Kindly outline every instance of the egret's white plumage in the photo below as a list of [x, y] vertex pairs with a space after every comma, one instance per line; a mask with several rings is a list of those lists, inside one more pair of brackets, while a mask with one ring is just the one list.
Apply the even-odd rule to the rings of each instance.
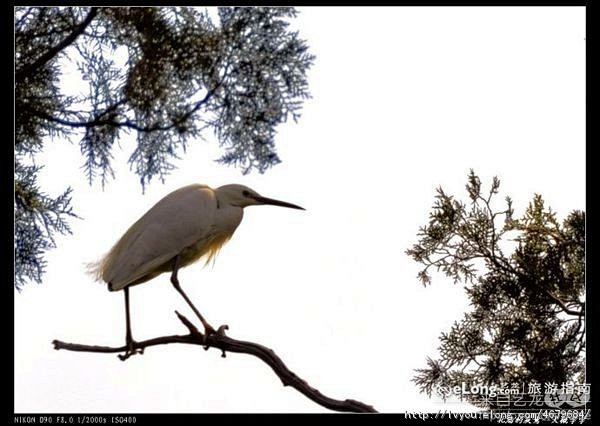
[[244, 211], [241, 207], [224, 205], [218, 207], [216, 191], [205, 185], [193, 184], [179, 189], [167, 195], [131, 226], [100, 263], [97, 273], [102, 280], [108, 284], [111, 291], [119, 290], [129, 285], [139, 284], [148, 280], [163, 272], [169, 272], [172, 268], [171, 261], [176, 255], [181, 254], [180, 266], [185, 266], [205, 256], [209, 259], [216, 254], [218, 250], [231, 236], [241, 221]]
[[243, 207], [256, 204], [271, 204], [295, 207], [294, 205], [262, 197], [249, 188], [241, 185], [226, 185], [215, 190], [206, 185], [193, 184], [181, 188], [167, 195], [131, 226], [109, 252], [93, 269], [97, 278], [109, 284], [109, 289], [114, 291], [145, 282], [162, 273], [172, 271], [172, 259], [179, 254], [179, 267], [184, 267], [204, 257], [209, 261], [215, 256], [221, 247], [231, 237], [243, 218]]

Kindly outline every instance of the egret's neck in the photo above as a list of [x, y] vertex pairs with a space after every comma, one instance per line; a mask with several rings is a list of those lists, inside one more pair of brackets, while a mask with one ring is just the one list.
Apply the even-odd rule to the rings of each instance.
[[219, 236], [230, 237], [239, 225], [243, 217], [243, 208], [226, 204], [220, 203], [219, 207], [216, 211], [215, 220], [216, 231]]

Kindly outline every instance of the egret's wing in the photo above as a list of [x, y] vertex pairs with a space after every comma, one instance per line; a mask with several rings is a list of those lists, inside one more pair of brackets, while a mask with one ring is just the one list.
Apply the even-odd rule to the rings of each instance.
[[216, 198], [213, 190], [203, 185], [191, 185], [175, 191], [163, 198], [133, 225], [117, 243], [101, 263], [102, 279], [110, 285], [110, 290], [118, 290], [148, 275], [154, 276], [159, 268], [186, 248], [204, 238], [210, 238], [213, 227], [216, 205]]

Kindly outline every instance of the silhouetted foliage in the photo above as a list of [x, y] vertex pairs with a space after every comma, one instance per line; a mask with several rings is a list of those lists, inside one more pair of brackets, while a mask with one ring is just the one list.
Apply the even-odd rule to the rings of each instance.
[[[105, 8], [57, 7], [16, 7], [15, 12], [15, 189], [15, 246], [16, 266], [15, 285], [19, 288], [27, 279], [40, 282], [44, 266], [43, 252], [54, 245], [53, 234], [70, 232], [65, 219], [71, 215], [70, 188], [55, 199], [43, 193], [36, 180], [39, 167], [33, 159], [46, 142], [54, 138], [78, 138], [88, 181], [99, 177], [103, 185], [114, 173], [111, 163], [113, 147], [123, 133], [134, 132], [138, 140], [129, 159], [130, 167], [139, 175], [142, 188], [155, 176], [162, 180], [191, 140], [203, 137], [206, 131], [213, 131], [224, 152], [219, 162], [240, 167], [245, 174], [252, 170], [263, 172], [279, 162], [274, 143], [275, 127], [289, 118], [296, 120], [303, 100], [309, 96], [305, 74], [314, 59], [304, 41], [288, 28], [288, 20], [297, 15], [291, 7], [219, 7], [217, 23], [205, 9], [186, 7], [109, 7]], [[65, 65], [74, 63], [88, 86], [88, 92], [79, 96], [65, 95], [61, 90]]]
[[[406, 252], [425, 267], [418, 276], [424, 285], [430, 283], [430, 269], [441, 271], [457, 282], [464, 281], [472, 309], [440, 336], [439, 360], [427, 359], [428, 368], [418, 369], [414, 381], [422, 391], [430, 395], [441, 387], [481, 385], [524, 384], [526, 392], [530, 384], [540, 384], [543, 390], [546, 383], [584, 383], [585, 333], [585, 212], [575, 210], [560, 224], [551, 210], [545, 208], [541, 195], [535, 195], [521, 219], [514, 219], [511, 199], [507, 197], [505, 210], [494, 212], [492, 197], [498, 193], [500, 182], [496, 177], [487, 193], [482, 190], [481, 181], [471, 170], [468, 180], [469, 205], [455, 199], [439, 188], [428, 225], [419, 229], [419, 242]], [[479, 406], [493, 407], [496, 402], [473, 395], [466, 399]]]

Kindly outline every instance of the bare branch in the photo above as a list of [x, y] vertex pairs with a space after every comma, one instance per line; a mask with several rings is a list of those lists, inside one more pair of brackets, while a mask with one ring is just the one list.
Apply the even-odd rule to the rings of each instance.
[[[284, 386], [290, 386], [318, 404], [333, 411], [363, 413], [373, 413], [378, 412], [371, 406], [352, 399], [338, 400], [327, 397], [306, 382], [289, 369], [273, 350], [256, 343], [232, 339], [224, 334], [223, 328], [216, 334], [207, 335], [205, 342], [204, 336], [187, 318], [177, 312], [178, 317], [191, 333], [184, 335], [173, 335], [159, 337], [139, 342], [134, 342], [134, 349], [143, 349], [152, 346], [175, 343], [190, 344], [203, 346], [207, 349], [211, 347], [222, 350], [225, 357], [225, 352], [243, 353], [257, 357], [269, 366], [281, 380]], [[54, 340], [53, 345], [56, 350], [62, 349], [81, 352], [113, 353], [126, 352], [127, 346], [111, 347], [70, 343]]]

